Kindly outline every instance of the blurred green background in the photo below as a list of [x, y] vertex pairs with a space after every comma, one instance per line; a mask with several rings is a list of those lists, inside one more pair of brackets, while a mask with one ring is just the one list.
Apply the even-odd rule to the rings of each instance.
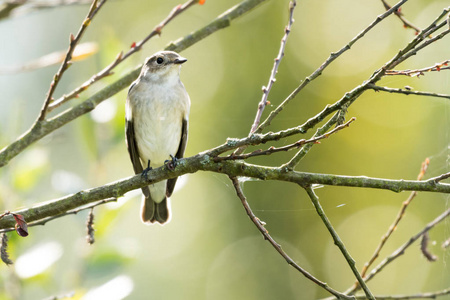
[[[117, 202], [95, 208], [96, 243], [90, 247], [85, 241], [85, 212], [53, 221], [44, 226], [30, 228], [30, 237], [22, 238], [10, 232], [9, 254], [16, 264], [9, 267], [0, 264], [0, 299], [38, 299], [75, 292], [73, 299], [278, 299], [313, 299], [329, 296], [289, 266], [262, 237], [248, 218], [228, 178], [222, 175], [200, 172], [182, 177], [172, 198], [172, 221], [164, 227], [143, 225], [139, 218], [140, 193], [136, 190]], [[189, 59], [180, 75], [192, 99], [187, 157], [223, 143], [227, 137], [243, 137], [248, 134], [261, 94], [261, 86], [266, 85], [288, 17], [288, 1], [271, 0], [233, 22], [231, 26], [194, 45], [181, 54]], [[367, 92], [349, 109], [348, 117], [358, 117], [352, 126], [315, 146], [296, 169], [302, 171], [390, 178], [415, 179], [425, 158], [431, 161], [426, 177], [433, 177], [448, 171], [450, 108], [448, 100]], [[84, 189], [101, 185], [133, 174], [124, 140], [124, 105], [126, 90], [96, 107], [93, 112], [72, 122], [33, 145], [0, 170], [0, 210], [16, 210]], [[302, 189], [287, 183], [246, 181], [243, 187], [252, 208], [271, 234], [297, 263], [334, 288], [342, 291], [355, 282], [352, 273]], [[308, 1], [299, 1], [290, 37], [265, 114], [277, 105], [333, 52], [339, 49], [384, 11], [381, 1]], [[414, 31], [404, 29], [398, 19], [391, 17], [378, 26], [333, 64], [280, 114], [269, 130], [275, 131], [299, 125], [366, 79], [414, 37]], [[117, 0], [107, 3], [92, 23], [82, 41], [98, 43], [99, 53], [73, 65], [64, 76], [55, 97], [72, 90], [108, 64], [118, 53], [146, 36], [179, 1]], [[372, 253], [409, 194], [363, 189], [324, 187], [316, 191], [326, 212], [360, 269]], [[0, 69], [20, 65], [49, 53], [67, 48], [70, 33], [76, 33], [89, 6], [69, 6], [31, 12], [0, 21]], [[448, 288], [450, 282], [449, 255], [439, 245], [450, 236], [450, 221], [445, 221], [430, 232], [430, 251], [440, 257], [432, 264], [421, 255], [418, 242], [368, 284], [375, 294], [410, 294]], [[0, 75], [0, 147], [7, 145], [29, 128], [36, 118], [57, 65], [28, 72]], [[202, 6], [196, 5], [166, 27], [161, 37], [153, 39], [143, 49], [120, 66], [114, 73], [69, 104], [74, 105], [131, 70], [148, 56], [175, 40], [206, 24], [238, 1], [209, 0]], [[396, 249], [449, 206], [449, 196], [421, 192], [408, 209], [406, 216], [380, 255], [386, 256]], [[381, 83], [390, 87], [410, 86], [417, 90], [450, 93], [450, 72], [444, 71], [417, 78], [389, 77]], [[426, 27], [448, 4], [448, 0], [408, 2], [403, 9], [406, 17], [419, 27]], [[448, 37], [401, 65], [402, 69], [427, 67], [449, 58], [450, 41]], [[255, 164], [278, 165], [288, 160], [294, 151], [251, 160]], [[293, 138], [274, 145], [291, 143]]]

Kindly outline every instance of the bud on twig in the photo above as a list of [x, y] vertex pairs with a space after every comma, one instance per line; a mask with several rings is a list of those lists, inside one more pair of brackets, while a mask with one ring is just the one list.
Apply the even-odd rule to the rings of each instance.
[[9, 259], [9, 255], [7, 252], [7, 246], [8, 238], [5, 232], [0, 235], [1, 237], [0, 256], [2, 261], [7, 265], [10, 265], [14, 263]]
[[88, 244], [92, 245], [95, 241], [94, 234], [95, 230], [93, 226], [94, 222], [94, 218], [93, 209], [92, 207], [91, 209], [86, 222], [87, 230], [87, 234], [86, 239], [88, 243]]

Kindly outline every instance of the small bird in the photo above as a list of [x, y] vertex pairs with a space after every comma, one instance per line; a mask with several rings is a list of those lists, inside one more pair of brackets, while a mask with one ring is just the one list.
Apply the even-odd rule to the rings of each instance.
[[[129, 154], [135, 173], [145, 175], [153, 167], [158, 167], [168, 163], [172, 168], [176, 160], [183, 157], [187, 143], [188, 133], [188, 118], [190, 107], [190, 98], [179, 76], [181, 66], [187, 59], [172, 51], [160, 51], [146, 59], [139, 76], [130, 86], [126, 103], [126, 141]], [[157, 222], [161, 224], [168, 222], [171, 214], [169, 199], [174, 189], [177, 178], [157, 182], [142, 188], [143, 196], [141, 208], [141, 220], [146, 224]], [[142, 166], [147, 166], [146, 170]]]

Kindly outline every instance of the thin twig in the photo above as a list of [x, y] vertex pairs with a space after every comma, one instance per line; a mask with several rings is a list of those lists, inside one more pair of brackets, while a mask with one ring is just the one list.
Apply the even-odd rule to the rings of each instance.
[[448, 178], [450, 178], [450, 172], [443, 174], [436, 177], [430, 179], [437, 183]]
[[[44, 225], [48, 222], [68, 215], [75, 214], [76, 214], [81, 211], [94, 208], [95, 207], [104, 204], [112, 202], [117, 201], [117, 198], [113, 197], [112, 198], [104, 199], [72, 210], [67, 211], [64, 213], [40, 219], [39, 221], [28, 223], [28, 227], [31, 227], [40, 225]], [[16, 229], [12, 228], [6, 228], [4, 229], [0, 229], [0, 233], [10, 232]]]
[[[13, 142], [0, 150], [0, 167], [5, 166], [12, 159], [23, 151], [33, 143], [75, 119], [93, 110], [97, 105], [126, 88], [137, 78], [141, 70], [142, 64], [130, 72], [126, 74], [115, 82], [102, 89], [81, 103], [65, 111], [50, 119], [35, 124]], [[268, 0], [244, 0], [227, 10], [203, 27], [169, 44], [165, 49], [173, 51], [180, 52], [186, 49], [214, 33], [231, 25], [231, 22]]]
[[[369, 85], [373, 85], [384, 77], [387, 70], [391, 70], [406, 59], [405, 57], [410, 57], [427, 46], [450, 33], [450, 29], [446, 30], [437, 36], [422, 43], [427, 36], [428, 35], [443, 27], [447, 22], [442, 22], [438, 24], [439, 20], [446, 16], [450, 10], [450, 6], [442, 12], [431, 24], [420, 33], [381, 68], [375, 71], [369, 78], [349, 92], [345, 93], [338, 101], [331, 105], [327, 105], [323, 110], [300, 126], [298, 127], [300, 131], [304, 133], [315, 126], [329, 115], [334, 112], [350, 105], [356, 101], [369, 87]], [[279, 107], [281, 111], [286, 103], [284, 102]], [[271, 116], [270, 114], [266, 120], [270, 120]], [[265, 120], [260, 126], [264, 126]]]
[[[408, 239], [409, 240], [387, 257], [364, 278], [365, 282], [367, 282], [380, 273], [383, 269], [397, 258], [405, 253], [406, 249], [409, 247], [424, 234], [430, 230], [435, 226], [447, 218], [450, 214], [450, 209], [446, 210], [432, 221], [425, 226], [422, 230], [415, 235]], [[346, 294], [350, 294], [355, 292], [359, 287], [353, 286], [344, 292]]]
[[108, 76], [112, 74], [112, 70], [121, 63], [129, 57], [135, 53], [141, 50], [144, 44], [153, 37], [157, 35], [161, 35], [162, 29], [172, 20], [177, 16], [186, 10], [194, 4], [198, 3], [198, 0], [190, 0], [182, 5], [178, 5], [173, 8], [167, 17], [156, 26], [153, 29], [144, 39], [136, 43], [133, 43], [132, 47], [124, 54], [121, 52], [117, 55], [113, 62], [112, 62], [106, 67], [98, 73], [94, 75], [80, 86], [71, 92], [65, 95], [51, 103], [48, 108], [50, 112], [51, 111], [56, 108], [60, 106], [71, 99], [78, 97], [82, 92], [86, 90], [92, 85], [103, 78]]
[[348, 43], [338, 51], [330, 54], [330, 55], [320, 67], [318, 68], [301, 82], [299, 86], [276, 108], [270, 112], [269, 116], [260, 124], [258, 128], [255, 132], [258, 133], [262, 132], [263, 129], [270, 125], [272, 121], [286, 106], [290, 101], [296, 97], [296, 95], [312, 81], [318, 77], [332, 62], [345, 52], [349, 50], [352, 46], [374, 27], [383, 20], [400, 8], [400, 7], [409, 0], [401, 0], [395, 5], [390, 9], [384, 13], [380, 15], [370, 24], [362, 31], [357, 35]]
[[[400, 19], [403, 24], [404, 28], [409, 28], [413, 29], [416, 33], [417, 34], [421, 31], [420, 28], [419, 28], [406, 19], [403, 15], [400, 8], [399, 9], [395, 11], [395, 15]], [[385, 0], [381, 0], [386, 10], [392, 9], [391, 8], [391, 7]]]
[[426, 96], [442, 98], [450, 99], [450, 94], [444, 94], [434, 93], [428, 92], [414, 91], [408, 89], [394, 88], [390, 88], [386, 87], [378, 86], [374, 84], [370, 84], [366, 86], [375, 91], [380, 91], [392, 93], [397, 93], [407, 95]]
[[[408, 53], [406, 54], [398, 60], [398, 64], [404, 61], [417, 54], [419, 51], [433, 43], [434, 43], [446, 36], [446, 35], [450, 33], [450, 28], [449, 28], [432, 38], [425, 41], [420, 45], [415, 48]], [[445, 26], [448, 23], [445, 21], [438, 25], [441, 27]]]
[[[433, 43], [441, 39], [450, 33], [450, 28], [445, 30], [432, 38], [426, 39], [426, 33], [431, 34], [435, 32], [441, 28], [447, 26], [447, 21], [443, 21], [437, 25], [437, 22], [448, 14], [450, 10], [450, 6], [449, 8], [443, 10], [443, 11], [430, 26], [422, 31], [413, 41], [415, 43], [418, 39], [419, 43], [414, 44], [414, 47], [410, 48], [407, 53], [402, 53], [402, 55], [396, 59], [396, 65], [397, 65], [417, 54], [421, 50]], [[389, 68], [392, 69], [393, 67]]]
[[[382, 236], [380, 243], [377, 247], [371, 258], [365, 263], [361, 271], [361, 276], [364, 278], [369, 268], [378, 257], [381, 251], [385, 244], [392, 234], [397, 228], [400, 222], [405, 214], [407, 208], [411, 202], [417, 195], [417, 191], [412, 191], [407, 199], [403, 202], [399, 212], [398, 212], [397, 216], [392, 224], [389, 228], [387, 232]], [[430, 162], [428, 158], [421, 164], [421, 169], [417, 178], [418, 181], [422, 180], [425, 173], [428, 167]], [[357, 284], [359, 283], [354, 283]]]
[[[59, 64], [64, 61], [66, 55], [66, 51], [55, 51], [28, 62], [24, 63], [20, 65], [12, 66], [0, 67], [0, 75], [13, 74], [21, 72], [25, 72], [47, 67], [53, 65]], [[78, 44], [73, 53], [72, 57], [72, 61], [82, 60], [98, 52], [98, 44], [94, 42], [87, 42], [85, 43]]]
[[445, 61], [438, 63], [437, 63], [433, 66], [428, 67], [420, 69], [410, 70], [402, 70], [398, 71], [394, 70], [387, 70], [385, 74], [388, 75], [403, 75], [411, 77], [419, 77], [425, 75], [426, 72], [438, 72], [442, 70], [449, 70], [450, 66], [448, 66], [450, 62], [450, 60], [445, 60]]
[[274, 61], [274, 63], [267, 86], [263, 86], [262, 90], [263, 94], [261, 101], [258, 105], [258, 109], [256, 114], [255, 119], [250, 131], [250, 134], [254, 133], [259, 125], [261, 117], [265, 107], [268, 103], [268, 97], [273, 85], [276, 80], [276, 75], [278, 71], [278, 68], [284, 55], [285, 47], [286, 47], [287, 39], [291, 30], [291, 27], [294, 21], [293, 14], [294, 14], [294, 10], [296, 6], [296, 1], [289, 1], [289, 19], [288, 24], [285, 28], [285, 33], [282, 39], [281, 38], [281, 43], [279, 51], [277, 56]]
[[450, 214], [450, 209], [449, 208], [431, 222], [426, 225], [423, 230], [418, 233], [410, 238], [407, 242], [382, 261], [378, 266], [371, 271], [365, 279], [366, 282], [370, 280], [390, 263], [398, 257], [404, 254], [405, 250], [410, 246], [425, 233], [432, 229], [435, 226], [447, 218]]
[[[448, 295], [450, 294], [450, 288], [439, 291], [423, 293], [408, 295], [376, 295], [376, 299], [379, 300], [398, 300], [417, 299], [435, 299], [438, 297]], [[356, 296], [356, 299], [362, 299], [360, 300], [366, 299], [365, 296]]]
[[356, 263], [347, 250], [344, 244], [337, 233], [329, 220], [326, 215], [319, 201], [318, 197], [315, 193], [311, 185], [306, 185], [308, 186], [300, 185], [304, 188], [312, 202], [318, 214], [327, 228], [331, 235], [333, 239], [335, 244], [340, 250], [346, 260], [352, 271], [357, 280], [362, 288], [367, 298], [368, 299], [375, 300], [375, 298], [366, 284], [356, 267]]
[[230, 177], [237, 194], [249, 217], [264, 237], [286, 261], [290, 265], [298, 271], [308, 279], [329, 292], [335, 296], [339, 299], [354, 299], [354, 297], [345, 295], [331, 288], [325, 283], [321, 281], [316, 278], [293, 261], [277, 242], [272, 238], [265, 227], [265, 223], [263, 222], [253, 213], [239, 184], [239, 180], [235, 177]]
[[7, 1], [2, 1], [4, 5], [0, 4], [0, 21], [4, 18], [11, 17], [23, 16], [24, 14], [43, 9], [48, 9], [72, 5], [84, 5], [93, 3], [91, 0], [70, 0], [40, 1], [18, 0], [5, 0]]
[[223, 157], [214, 157], [214, 161], [217, 162], [225, 160], [234, 160], [245, 159], [257, 156], [268, 155], [279, 152], [292, 150], [292, 149], [300, 147], [307, 144], [317, 144], [321, 140], [327, 138], [333, 134], [349, 126], [352, 122], [357, 119], [354, 117], [347, 122], [334, 128], [334, 129], [322, 135], [316, 136], [308, 140], [302, 139], [292, 144], [276, 148], [277, 147], [269, 147], [268, 149], [264, 150], [259, 149], [249, 153], [237, 155], [233, 153], [227, 156]]
[[63, 62], [57, 72], [54, 76], [49, 88], [48, 92], [39, 116], [37, 121], [39, 122], [44, 120], [48, 111], [48, 108], [52, 99], [53, 94], [65, 71], [70, 67], [71, 63], [72, 55], [78, 43], [81, 39], [84, 33], [88, 27], [91, 23], [94, 17], [103, 5], [108, 0], [93, 0], [92, 4], [87, 15], [82, 24], [76, 36], [70, 35], [70, 40], [69, 47]]
[[[299, 162], [303, 159], [310, 150], [314, 144], [306, 144], [294, 155], [290, 161], [282, 165], [281, 168], [285, 170], [294, 170], [295, 166], [297, 166]], [[339, 113], [336, 113], [331, 119], [321, 127], [317, 129], [313, 136], [313, 138], [321, 135], [328, 130], [335, 124], [336, 124], [339, 119]], [[340, 125], [335, 128], [342, 126]]]

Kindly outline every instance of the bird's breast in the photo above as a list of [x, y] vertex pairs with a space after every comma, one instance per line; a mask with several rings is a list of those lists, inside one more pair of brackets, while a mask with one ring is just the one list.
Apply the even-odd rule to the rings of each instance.
[[184, 88], [180, 83], [181, 86], [173, 86], [136, 84], [132, 89], [129, 96], [131, 113], [134, 125], [135, 135], [140, 156], [145, 166], [149, 159], [152, 166], [159, 166], [163, 164], [165, 160], [169, 159], [170, 155], [175, 155], [180, 144], [183, 117], [186, 118], [189, 110], [189, 98]]

